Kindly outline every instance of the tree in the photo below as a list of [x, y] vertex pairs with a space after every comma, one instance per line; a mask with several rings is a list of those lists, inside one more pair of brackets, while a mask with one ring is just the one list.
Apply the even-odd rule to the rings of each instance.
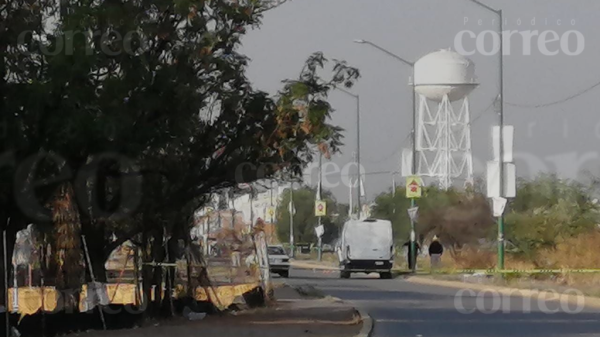
[[[316, 243], [318, 239], [315, 232], [315, 228], [319, 220], [315, 215], [315, 210], [316, 190], [309, 187], [302, 187], [293, 191], [293, 202], [296, 212], [294, 216], [294, 241], [297, 243]], [[331, 192], [327, 191], [322, 191], [322, 200], [326, 201], [327, 205], [327, 216], [321, 218], [325, 231], [322, 242], [329, 243], [338, 237], [338, 233], [342, 219], [338, 216], [333, 216], [339, 214], [343, 210], [347, 211], [347, 207], [338, 205]], [[289, 206], [291, 194], [288, 188], [283, 193], [276, 211], [277, 221], [277, 233], [278, 237], [281, 242], [289, 242], [290, 234], [290, 217]]]
[[425, 210], [419, 218], [419, 225], [421, 233], [426, 234], [434, 234], [438, 236], [442, 242], [450, 248], [452, 253], [456, 249], [460, 249], [467, 245], [473, 246], [478, 244], [479, 239], [485, 239], [489, 237], [493, 230], [494, 221], [489, 203], [485, 196], [468, 189], [462, 192], [452, 189], [446, 191], [428, 188], [426, 193], [426, 197], [420, 204]]
[[373, 217], [380, 219], [390, 220], [392, 223], [395, 240], [403, 242], [409, 238], [410, 230], [410, 220], [408, 216], [407, 211], [410, 206], [410, 200], [406, 198], [405, 187], [397, 187], [394, 195], [391, 191], [389, 192], [382, 193], [375, 198], [375, 205], [372, 211]]
[[[32, 7], [29, 2], [17, 0], [0, 5], [0, 122], [7, 131], [6, 138], [0, 145], [4, 160], [0, 172], [4, 183], [0, 188], [0, 225], [4, 230], [10, 217], [9, 238], [31, 221], [47, 226], [53, 225], [49, 208], [44, 207], [61, 187], [72, 185], [80, 214], [81, 232], [86, 235], [95, 274], [102, 280], [105, 260], [117, 245], [142, 233], [135, 241], [144, 246], [153, 239], [153, 255], [144, 258], [163, 262], [162, 239], [165, 231], [175, 238], [187, 238], [191, 212], [207, 201], [211, 193], [243, 183], [271, 177], [281, 171], [297, 174], [311, 161], [316, 148], [327, 155], [336, 151], [341, 143], [341, 130], [328, 122], [333, 109], [327, 101], [328, 92], [338, 85], [350, 86], [360, 76], [357, 70], [340, 61], [334, 61], [332, 78], [324, 79], [320, 75], [328, 60], [318, 52], [308, 59], [298, 78], [284, 82], [284, 87], [275, 98], [254, 89], [245, 74], [248, 59], [237, 51], [246, 28], [260, 25], [262, 1], [216, 1], [188, 0], [175, 2], [164, 0], [146, 0], [124, 3], [109, 0], [102, 2], [39, 1]], [[50, 14], [57, 25], [44, 24]], [[114, 242], [108, 240], [113, 231], [119, 238]], [[157, 267], [155, 274], [158, 284], [161, 270]]]
[[[423, 189], [423, 197], [418, 200], [419, 216], [416, 231], [419, 236], [426, 236], [430, 234], [435, 234], [439, 236], [441, 241], [450, 247], [460, 248], [466, 244], [476, 243], [478, 239], [487, 237], [493, 224], [491, 210], [487, 201], [482, 194], [469, 190], [462, 192], [452, 189], [445, 191], [431, 186]], [[410, 206], [410, 200], [406, 198], [405, 188], [401, 187], [396, 190], [395, 196], [390, 192], [380, 194], [376, 199], [373, 213], [375, 217], [392, 221], [393, 225], [395, 238], [403, 243], [409, 239], [410, 227], [410, 221], [407, 211]]]

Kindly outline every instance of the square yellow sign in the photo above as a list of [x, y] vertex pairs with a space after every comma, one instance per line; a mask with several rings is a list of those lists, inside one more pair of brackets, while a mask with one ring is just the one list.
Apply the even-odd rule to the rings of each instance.
[[315, 204], [315, 216], [319, 217], [322, 216], [326, 216], [326, 202], [324, 201], [316, 201]]
[[420, 177], [418, 176], [408, 176], [406, 182], [406, 197], [409, 198], [420, 198], [422, 195], [422, 189], [423, 183]]

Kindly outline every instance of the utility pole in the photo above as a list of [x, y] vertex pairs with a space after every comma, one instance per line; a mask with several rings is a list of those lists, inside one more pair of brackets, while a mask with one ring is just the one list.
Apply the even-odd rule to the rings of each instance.
[[[3, 263], [4, 269], [4, 289], [5, 303], [6, 307], [5, 308], [5, 314], [6, 336], [10, 336], [10, 314], [8, 306], [9, 306], [9, 288], [8, 279], [9, 269], [8, 265], [7, 242], [7, 230], [3, 230], [3, 249], [4, 259]], [[16, 268], [13, 272], [16, 274]], [[43, 307], [42, 310], [43, 312]]]
[[[499, 25], [500, 41], [500, 49], [499, 53], [500, 57], [500, 73], [499, 77], [500, 87], [500, 94], [499, 133], [499, 170], [500, 196], [504, 197], [505, 193], [504, 182], [504, 146], [503, 142], [504, 120], [504, 97], [503, 93], [504, 89], [503, 72], [503, 51], [504, 47], [503, 42], [503, 29], [502, 25], [503, 21], [503, 13], [501, 9], [497, 12], [500, 19]], [[504, 212], [498, 217], [498, 269], [503, 270], [504, 266], [505, 245], [504, 238]]]
[[[270, 204], [271, 208], [270, 211], [273, 211], [273, 205], [274, 207], [273, 198], [273, 181], [271, 181], [270, 196]], [[271, 224], [275, 223], [274, 222], [274, 213], [271, 213]]]
[[[321, 152], [319, 156], [318, 169], [318, 190], [317, 192], [318, 198], [316, 198], [320, 201], [322, 197], [322, 154]], [[318, 261], [322, 261], [322, 235], [318, 237]], [[318, 216], [318, 228], [320, 228], [322, 224], [321, 216]]]
[[295, 208], [293, 202], [293, 180], [291, 181], [290, 190], [290, 202], [289, 206], [290, 222], [290, 242], [291, 248], [290, 257], [293, 258], [295, 257], [294, 235], [294, 212]]
[[[413, 124], [412, 129], [412, 171], [413, 175], [418, 175], [417, 154], [417, 135], [416, 131], [417, 125], [416, 94], [415, 81], [415, 70], [414, 63], [411, 63], [412, 67], [412, 101]], [[411, 216], [411, 235], [410, 233], [411, 245], [410, 245], [412, 260], [412, 272], [415, 273], [416, 269], [417, 254], [416, 243], [415, 221]], [[416, 207], [416, 202], [415, 198], [411, 198], [411, 208]]]
[[222, 228], [221, 215], [221, 208], [220, 210], [221, 204], [221, 199], [223, 196], [220, 192], [219, 195], [219, 199], [217, 203], [216, 208], [218, 212], [218, 228], [220, 229]]
[[[470, 1], [487, 10], [499, 16], [498, 31], [500, 37], [499, 60], [499, 144], [499, 171], [500, 197], [505, 197], [504, 166], [504, 144], [503, 140], [504, 128], [504, 71], [503, 67], [504, 53], [503, 13], [503, 10], [497, 10], [485, 4], [478, 0], [470, 0]], [[504, 230], [504, 215], [503, 213], [497, 218], [498, 232], [498, 243], [497, 252], [498, 258], [497, 269], [503, 270], [504, 268], [505, 249]]]
[[354, 98], [356, 102], [356, 131], [357, 135], [356, 152], [357, 174], [358, 177], [357, 182], [356, 190], [357, 200], [358, 214], [359, 220], [362, 211], [361, 198], [360, 188], [361, 184], [361, 175], [360, 152], [360, 96], [352, 93], [342, 88], [337, 87], [337, 89], [346, 94]]
[[[412, 175], [418, 175], [417, 168], [418, 170], [417, 159], [417, 141], [416, 136], [417, 120], [416, 97], [416, 93], [414, 80], [415, 68], [415, 63], [407, 60], [374, 43], [363, 39], [354, 40], [355, 43], [369, 45], [411, 67], [412, 69], [412, 109], [413, 117], [412, 138], [413, 142], [412, 155]], [[410, 251], [413, 258], [412, 264], [413, 268], [412, 271], [416, 272], [416, 245], [415, 241], [416, 237], [415, 227], [415, 223], [413, 219], [411, 219], [411, 224]], [[411, 197], [411, 208], [416, 207], [416, 200]]]
[[[504, 128], [504, 71], [503, 67], [504, 53], [503, 12], [502, 10], [497, 10], [477, 0], [472, 0], [470, 1], [485, 9], [496, 14], [499, 18], [498, 31], [500, 37], [499, 60], [499, 144], [499, 171], [500, 197], [505, 197], [504, 166], [504, 144], [503, 140]], [[498, 259], [497, 268], [503, 271], [504, 267], [505, 248], [504, 231], [504, 215], [503, 213], [497, 218], [498, 232], [498, 244], [497, 251]]]
[[356, 95], [356, 121], [357, 143], [356, 145], [357, 149], [357, 165], [358, 177], [357, 194], [357, 198], [358, 214], [360, 220], [361, 218], [362, 209], [361, 200], [361, 192], [362, 178], [361, 173], [360, 150], [360, 99], [359, 95]]
[[235, 230], [235, 212], [234, 191], [232, 187], [229, 192], [229, 196], [231, 204], [231, 213], [232, 217], [231, 224], [231, 229], [234, 230]]
[[254, 192], [253, 187], [254, 186], [250, 185], [250, 221], [249, 230], [253, 227], [254, 223], [254, 213], [253, 204]]
[[213, 213], [209, 211], [205, 213], [206, 219], [205, 225], [206, 223], [205, 239], [204, 246], [205, 244], [205, 252], [206, 256], [210, 256], [209, 241], [210, 231], [211, 213]]
[[393, 172], [391, 173], [392, 183], [392, 198], [393, 210], [393, 214], [397, 213], [396, 212], [396, 205], [395, 200], [396, 192], [396, 188], [395, 173], [397, 172]]

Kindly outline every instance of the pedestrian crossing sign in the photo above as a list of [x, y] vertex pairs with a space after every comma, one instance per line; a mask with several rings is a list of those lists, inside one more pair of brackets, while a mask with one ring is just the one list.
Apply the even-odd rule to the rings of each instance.
[[406, 182], [406, 197], [409, 198], [420, 198], [422, 195], [422, 186], [423, 184], [421, 178], [418, 176], [408, 176]]
[[319, 217], [324, 216], [326, 216], [326, 202], [321, 200], [317, 200], [315, 203], [315, 216]]

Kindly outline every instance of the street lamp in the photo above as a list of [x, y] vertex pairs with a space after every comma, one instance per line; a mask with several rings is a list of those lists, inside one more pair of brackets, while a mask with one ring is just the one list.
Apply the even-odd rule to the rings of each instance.
[[[503, 52], [504, 48], [503, 29], [503, 14], [502, 10], [497, 10], [477, 0], [470, 0], [470, 1], [487, 10], [499, 16], [499, 23], [498, 27], [500, 38], [499, 63], [499, 88], [500, 92], [499, 97], [499, 173], [500, 197], [504, 197], [504, 146], [503, 142], [504, 120], [504, 97], [503, 93], [504, 89], [503, 68]], [[501, 270], [504, 269], [504, 256], [505, 252], [504, 241], [504, 216], [502, 213], [498, 218], [498, 264], [497, 268]]]
[[[417, 150], [416, 146], [417, 142], [416, 137], [417, 120], [416, 111], [416, 106], [415, 75], [415, 63], [407, 60], [372, 42], [361, 39], [357, 39], [353, 42], [360, 44], [367, 44], [392, 57], [406, 65], [410, 66], [412, 70], [412, 109], [413, 119], [412, 134], [413, 138], [412, 159], [412, 173], [416, 175], [417, 174]], [[413, 256], [412, 267], [412, 271], [416, 272], [416, 246], [415, 241], [416, 237], [415, 230], [415, 224], [413, 219], [411, 219], [411, 235], [410, 239], [411, 243], [410, 248], [412, 258]], [[416, 200], [411, 197], [411, 208], [416, 207]]]
[[358, 94], [354, 94], [342, 88], [337, 87], [337, 89], [346, 94], [352, 97], [356, 100], [356, 125], [357, 139], [356, 148], [357, 158], [356, 156], [358, 175], [358, 180], [356, 189], [358, 204], [357, 202], [359, 219], [362, 210], [361, 205], [361, 196], [360, 192], [361, 178], [360, 150], [360, 97]]
[[298, 181], [298, 179], [292, 175], [289, 177], [290, 187], [290, 201], [288, 205], [289, 216], [290, 228], [290, 235], [289, 239], [290, 243], [290, 257], [295, 259], [295, 246], [294, 219], [295, 213], [294, 196], [293, 191], [294, 193], [294, 182]]

